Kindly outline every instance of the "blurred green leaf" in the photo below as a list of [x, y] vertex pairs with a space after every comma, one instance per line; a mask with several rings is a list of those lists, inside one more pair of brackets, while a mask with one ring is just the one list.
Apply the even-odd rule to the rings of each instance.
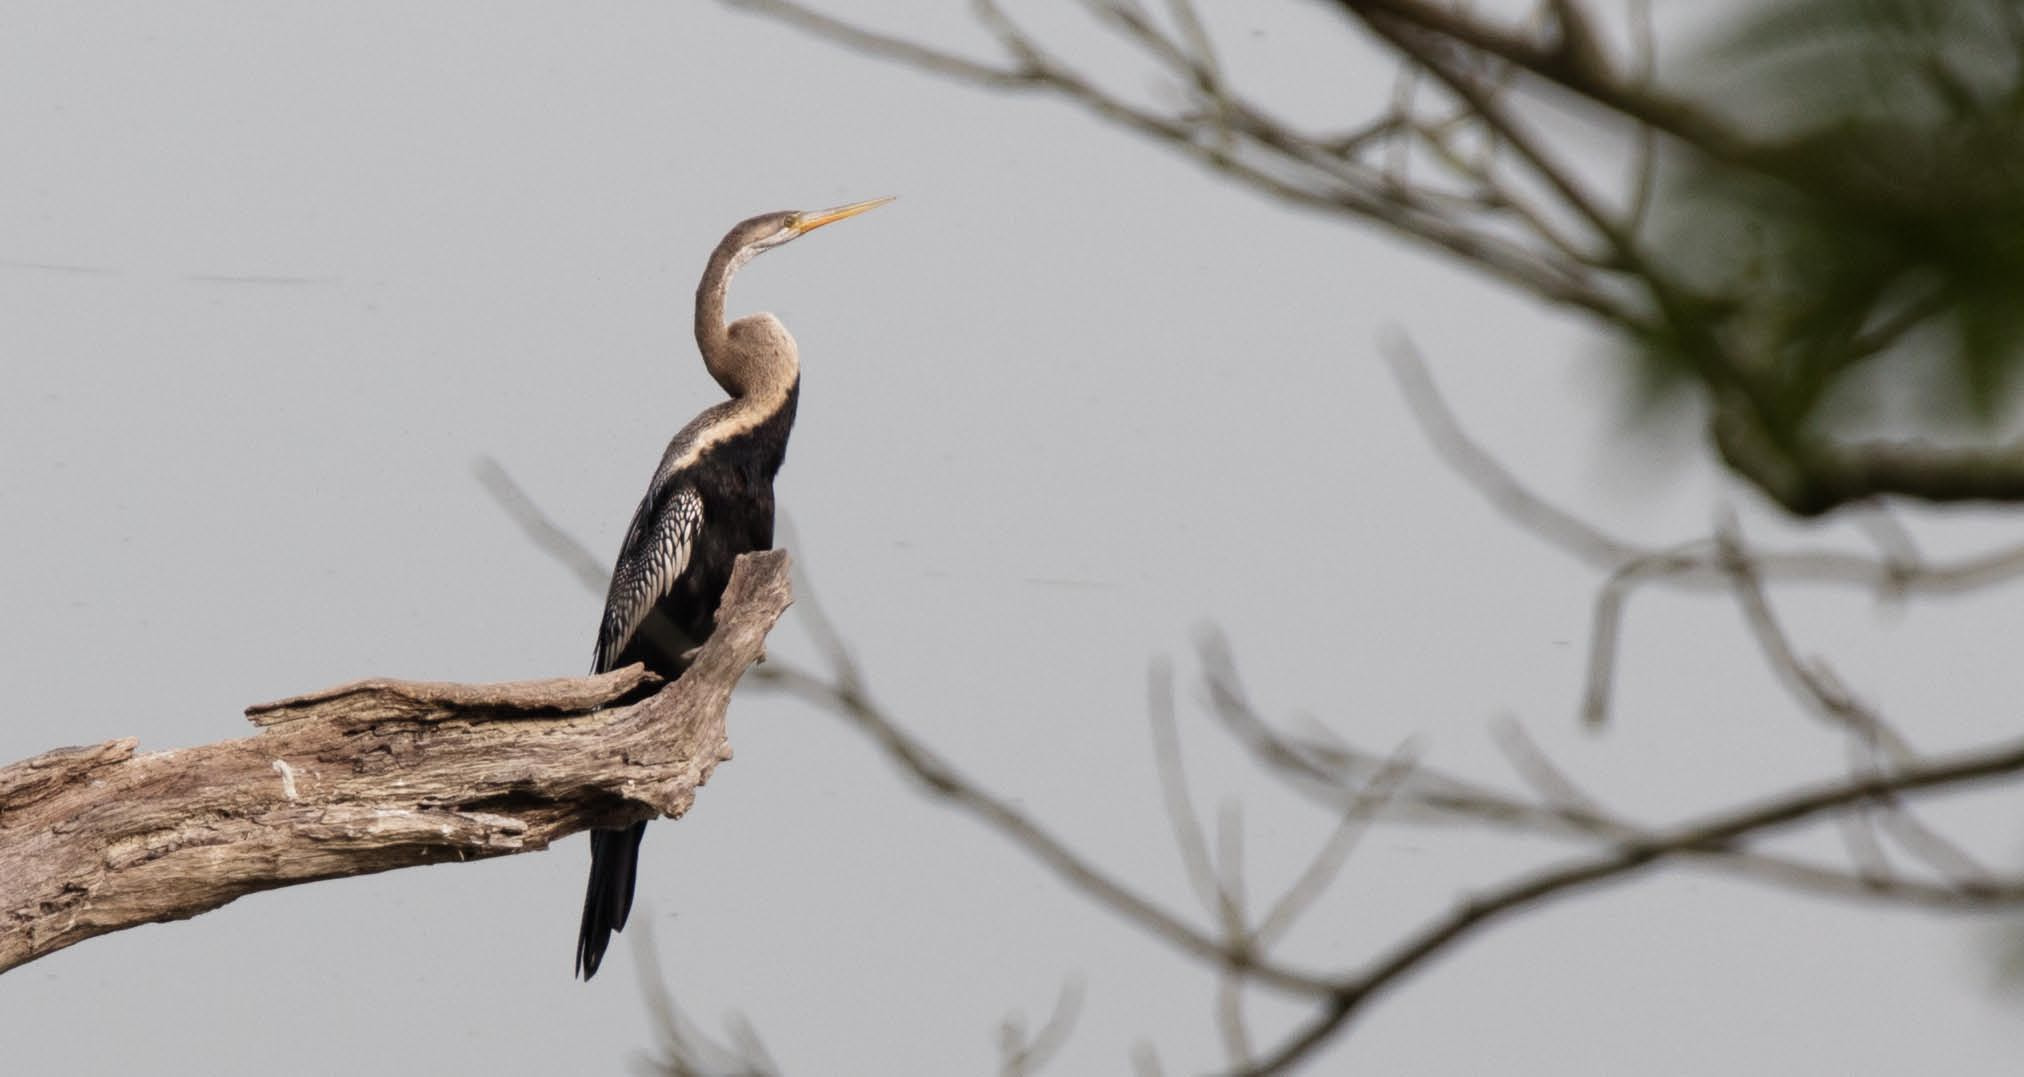
[[[1773, 439], [1796, 442], [1873, 414], [1873, 392], [1940, 411], [1921, 420], [1986, 425], [2007, 417], [2024, 357], [2024, 4], [2011, 0], [1787, 0], [1741, 18], [1695, 57], [1691, 81], [1697, 93], [1753, 131], [1762, 149], [1746, 161], [1693, 161], [1673, 170], [1661, 187], [1652, 218], [1660, 263], [1706, 300], [1694, 326], [1674, 326], [1679, 338], [1641, 344], [1647, 384], [1665, 389], [1700, 381], [1694, 350], [1713, 340], [1743, 369]], [[1888, 378], [1857, 376], [1886, 354]]]

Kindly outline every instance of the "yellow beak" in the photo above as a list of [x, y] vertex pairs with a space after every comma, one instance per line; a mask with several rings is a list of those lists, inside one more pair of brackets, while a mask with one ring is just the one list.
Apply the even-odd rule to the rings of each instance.
[[867, 200], [803, 215], [801, 219], [792, 226], [797, 237], [821, 227], [880, 207], [894, 200], [894, 195]]

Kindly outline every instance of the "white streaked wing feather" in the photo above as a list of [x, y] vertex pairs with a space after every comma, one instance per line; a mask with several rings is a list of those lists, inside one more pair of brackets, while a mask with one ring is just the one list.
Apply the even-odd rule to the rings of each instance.
[[609, 671], [656, 603], [668, 594], [687, 567], [702, 522], [703, 508], [701, 497], [693, 487], [685, 485], [671, 494], [662, 511], [647, 518], [652, 509], [652, 498], [639, 506], [614, 573], [600, 628], [594, 670]]

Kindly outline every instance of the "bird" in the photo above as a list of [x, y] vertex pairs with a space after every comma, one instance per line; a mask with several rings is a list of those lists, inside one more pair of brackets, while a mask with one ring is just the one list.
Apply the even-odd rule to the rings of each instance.
[[[695, 294], [695, 335], [705, 367], [729, 397], [691, 419], [670, 441], [625, 534], [599, 625], [592, 670], [595, 675], [639, 662], [667, 681], [677, 679], [714, 628], [715, 614], [738, 555], [772, 547], [775, 510], [773, 480], [782, 465], [800, 394], [797, 344], [776, 316], [761, 312], [725, 322], [725, 296], [732, 276], [754, 257], [832, 223], [869, 211], [893, 200], [886, 196], [815, 212], [783, 211], [757, 215], [735, 225], [713, 251]], [[590, 835], [591, 863], [576, 952], [576, 973], [587, 981], [597, 973], [612, 934], [624, 928], [632, 904], [639, 850], [646, 822], [622, 828], [595, 828]]]

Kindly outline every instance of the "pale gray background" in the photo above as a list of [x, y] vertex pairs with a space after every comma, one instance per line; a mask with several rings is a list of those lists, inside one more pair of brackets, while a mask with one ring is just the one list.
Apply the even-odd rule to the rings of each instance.
[[[689, 294], [708, 248], [743, 215], [897, 193], [902, 201], [762, 259], [741, 276], [731, 308], [779, 312], [803, 344], [804, 408], [779, 494], [800, 534], [796, 554], [858, 646], [881, 698], [966, 768], [1179, 906], [1189, 901], [1153, 781], [1144, 716], [1146, 662], [1220, 623], [1273, 713], [1310, 710], [1379, 751], [1417, 732], [1431, 761], [1499, 775], [1484, 730], [1497, 713], [1521, 716], [1578, 776], [1628, 811], [1659, 820], [1834, 770], [1840, 751], [1778, 695], [1722, 602], [1654, 596], [1633, 607], [1618, 727], [1581, 737], [1572, 720], [1592, 577], [1498, 521], [1424, 446], [1376, 355], [1388, 327], [1417, 339], [1470, 427], [1542, 490], [1655, 543], [1699, 534], [1731, 491], [1705, 467], [1660, 464], [1676, 443], [1618, 438], [1596, 343], [1568, 321], [1377, 236], [1265, 203], [1058, 105], [957, 90], [701, 3], [0, 3], [0, 695], [0, 758], [129, 734], [158, 749], [244, 735], [243, 705], [370, 674], [475, 680], [575, 673], [587, 664], [599, 601], [514, 531], [471, 476], [474, 459], [495, 454], [549, 511], [607, 556], [671, 431], [715, 396], [689, 338]], [[1141, 1038], [1183, 1073], [1217, 1062], [1208, 979], [1079, 901], [979, 827], [917, 800], [861, 740], [807, 708], [747, 692], [734, 709], [736, 751], [686, 821], [653, 829], [640, 892], [679, 999], [708, 1025], [743, 1011], [793, 1074], [991, 1072], [993, 1027], [1009, 1009], [1044, 1015], [1064, 978], [1081, 977], [1088, 1001], [1063, 1073], [1120, 1071]], [[199, 919], [96, 939], [0, 978], [0, 1037], [8, 1073], [616, 1072], [652, 1035], [635, 981], [637, 927], [590, 987], [568, 978], [586, 851], [577, 839], [550, 853], [259, 894]], [[1385, 1073], [2013, 1072], [2024, 1051], [2024, 1006], [1989, 990], [1989, 925], [1790, 899], [1678, 872], [1569, 902], [1466, 945], [1372, 1008], [1325, 1069]], [[1937, 749], [2014, 729], [2024, 620], [2014, 593], [1879, 617], [1858, 597], [1794, 601], [1793, 626]], [[1545, 851], [1467, 832], [1380, 832], [1298, 942], [1322, 960], [1357, 956]], [[1385, 89], [1383, 63], [1345, 71], [1345, 31], [1313, 5], [1217, 19], [1232, 66], [1323, 116]], [[1192, 708], [1187, 725], [1204, 800], [1245, 797], [1258, 888], [1282, 886], [1325, 826], [1258, 782]], [[949, 41], [975, 40], [960, 12], [924, 2], [881, 8]], [[1962, 808], [1944, 811], [1992, 854], [2015, 859], [2017, 827]], [[1960, 516], [1923, 531], [1940, 551], [2002, 536], [1998, 523]], [[775, 653], [808, 652], [790, 612]]]

